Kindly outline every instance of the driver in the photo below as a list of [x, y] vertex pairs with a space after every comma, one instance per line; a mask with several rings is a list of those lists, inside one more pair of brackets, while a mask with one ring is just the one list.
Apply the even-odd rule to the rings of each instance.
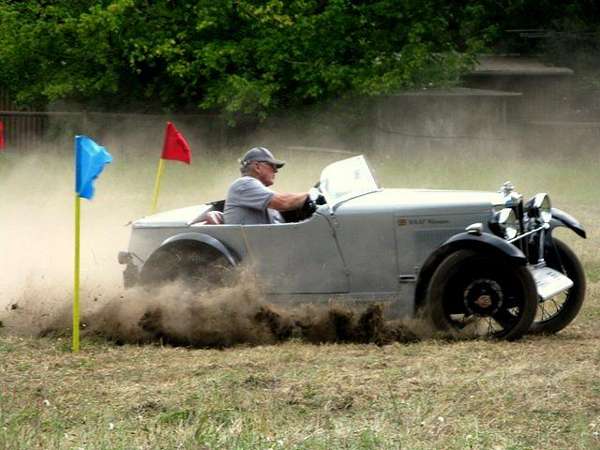
[[224, 209], [224, 224], [242, 224], [242, 225], [279, 223], [284, 221], [279, 211], [295, 210], [303, 206], [309, 196], [308, 192], [300, 193], [279, 193], [267, 188], [273, 184], [275, 176], [279, 169], [284, 166], [285, 162], [275, 159], [272, 153], [265, 147], [254, 147], [245, 153], [243, 157], [239, 160], [241, 176], [232, 183], [228, 191]]

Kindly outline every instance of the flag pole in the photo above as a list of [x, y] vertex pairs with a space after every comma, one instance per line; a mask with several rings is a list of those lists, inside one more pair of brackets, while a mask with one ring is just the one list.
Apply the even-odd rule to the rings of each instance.
[[77, 353], [79, 350], [80, 345], [79, 332], [79, 322], [80, 278], [80, 198], [78, 192], [75, 195], [75, 244], [74, 267], [74, 292], [73, 311], [72, 352]]
[[153, 215], [156, 211], [156, 210], [158, 198], [160, 187], [160, 185], [162, 174], [164, 170], [164, 159], [160, 157], [156, 177], [153, 198], [151, 212]]
[[74, 208], [75, 212], [74, 235], [75, 246], [74, 257], [74, 283], [72, 337], [72, 353], [79, 352], [80, 346], [80, 230], [80, 206], [81, 198], [92, 199], [94, 194], [94, 181], [102, 172], [105, 165], [112, 162], [113, 158], [104, 148], [85, 135], [75, 135], [75, 162], [75, 201]]

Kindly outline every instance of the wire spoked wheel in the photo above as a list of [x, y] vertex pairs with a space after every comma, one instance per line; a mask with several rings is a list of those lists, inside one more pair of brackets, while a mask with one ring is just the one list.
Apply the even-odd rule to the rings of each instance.
[[577, 315], [583, 303], [585, 296], [586, 283], [584, 271], [577, 257], [565, 243], [557, 239], [553, 239], [552, 245], [546, 247], [544, 257], [548, 266], [564, 274], [573, 281], [573, 286], [569, 289], [558, 294], [544, 301], [539, 301], [535, 318], [531, 326], [530, 333], [555, 333], [566, 327]]
[[428, 289], [427, 300], [430, 316], [435, 326], [442, 330], [450, 330], [467, 337], [486, 337], [511, 340], [517, 339], [527, 332], [534, 318], [537, 306], [537, 294], [534, 280], [525, 266], [516, 265], [500, 255], [469, 250], [459, 250], [445, 258], [434, 273]]

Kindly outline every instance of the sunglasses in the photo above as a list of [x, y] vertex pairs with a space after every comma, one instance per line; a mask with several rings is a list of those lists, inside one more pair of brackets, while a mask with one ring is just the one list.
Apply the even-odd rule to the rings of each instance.
[[274, 164], [268, 162], [262, 161], [257, 161], [257, 163], [261, 164], [265, 164], [271, 167], [272, 170], [276, 173], [278, 170], [277, 166]]

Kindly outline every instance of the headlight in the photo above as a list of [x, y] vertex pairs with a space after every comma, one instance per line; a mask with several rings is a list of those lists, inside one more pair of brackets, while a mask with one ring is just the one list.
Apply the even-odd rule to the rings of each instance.
[[490, 224], [490, 228], [495, 234], [508, 240], [515, 238], [517, 236], [519, 228], [519, 221], [513, 209], [509, 208], [504, 208], [495, 214], [493, 219]]
[[526, 206], [528, 215], [531, 218], [538, 218], [544, 223], [549, 223], [552, 217], [550, 197], [545, 193], [538, 193], [533, 198], [528, 201]]

